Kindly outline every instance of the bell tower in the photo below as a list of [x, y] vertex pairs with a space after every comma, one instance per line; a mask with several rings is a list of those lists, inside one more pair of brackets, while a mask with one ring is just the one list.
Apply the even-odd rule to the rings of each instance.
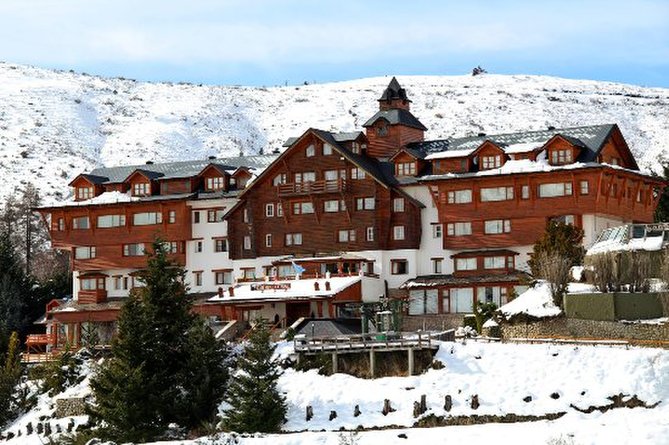
[[413, 142], [418, 142], [424, 140], [424, 132], [428, 129], [409, 111], [411, 101], [407, 98], [406, 90], [402, 88], [394, 76], [379, 99], [379, 111], [363, 125], [366, 129], [368, 144], [367, 155], [382, 160], [386, 160], [407, 144]]

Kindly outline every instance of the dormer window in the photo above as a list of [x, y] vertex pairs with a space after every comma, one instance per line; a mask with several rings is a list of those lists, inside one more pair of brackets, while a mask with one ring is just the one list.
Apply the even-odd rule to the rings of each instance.
[[397, 176], [415, 176], [416, 174], [416, 163], [414, 162], [402, 162], [404, 163], [400, 163], [396, 164], [396, 168]]
[[333, 149], [331, 145], [326, 143], [323, 146], [323, 155], [332, 155], [333, 153]]
[[222, 177], [209, 177], [211, 178], [207, 178], [207, 184], [206, 186], [207, 190], [213, 191], [220, 190], [224, 189], [224, 178]]
[[92, 187], [77, 187], [76, 190], [76, 199], [79, 200], [87, 200], [93, 198], [94, 194], [94, 188]]
[[501, 166], [501, 155], [488, 155], [486, 156], [481, 156], [481, 169], [484, 170], [498, 168]]
[[315, 146], [312, 144], [307, 147], [306, 150], [305, 155], [306, 153], [306, 157], [311, 157], [315, 156]]
[[571, 149], [554, 149], [551, 153], [551, 164], [555, 165], [559, 165], [571, 163], [573, 158]]
[[150, 195], [150, 184], [147, 182], [140, 182], [142, 183], [137, 183], [133, 184], [133, 187], [132, 192], [133, 196], [146, 196]]
[[351, 149], [352, 152], [356, 154], [360, 154], [361, 150], [360, 144], [357, 142], [352, 142]]

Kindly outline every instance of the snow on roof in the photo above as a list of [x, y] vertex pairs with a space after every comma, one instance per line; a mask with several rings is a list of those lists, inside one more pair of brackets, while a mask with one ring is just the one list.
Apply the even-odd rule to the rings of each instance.
[[497, 322], [492, 318], [490, 318], [481, 326], [484, 328], [490, 328], [499, 326]]
[[63, 204], [62, 207], [79, 206], [83, 206], [105, 204], [127, 203], [128, 202], [139, 201], [140, 197], [133, 197], [128, 193], [124, 193], [117, 191], [112, 191], [106, 192], [87, 200], [79, 201], [70, 201]]
[[[241, 283], [234, 286], [234, 296], [231, 297], [228, 289], [224, 289], [223, 296], [217, 295], [207, 300], [211, 302], [232, 302], [248, 300], [279, 300], [295, 298], [302, 298], [331, 297], [361, 280], [361, 276], [357, 276], [324, 278], [316, 279], [308, 279], [277, 281], [264, 281]], [[326, 290], [325, 284], [328, 280], [330, 284], [330, 290]], [[315, 285], [316, 281], [319, 285], [319, 290], [315, 291]]]
[[525, 314], [536, 318], [551, 317], [559, 315], [562, 311], [554, 303], [552, 297], [549, 283], [544, 281], [539, 281], [534, 287], [530, 288], [512, 301], [498, 308], [506, 318], [521, 314]]
[[610, 252], [627, 251], [659, 251], [664, 247], [666, 228], [660, 227], [655, 228], [656, 225], [625, 225], [613, 227], [604, 230], [599, 236], [596, 242], [588, 249], [586, 254], [590, 255]]
[[502, 147], [507, 154], [522, 153], [529, 152], [533, 150], [537, 149], [543, 146], [547, 141], [531, 141], [533, 142], [528, 142], [512, 144], [504, 147]]
[[440, 159], [461, 157], [465, 157], [472, 153], [476, 148], [470, 148], [472, 149], [449, 150], [431, 154], [425, 157], [426, 160]]

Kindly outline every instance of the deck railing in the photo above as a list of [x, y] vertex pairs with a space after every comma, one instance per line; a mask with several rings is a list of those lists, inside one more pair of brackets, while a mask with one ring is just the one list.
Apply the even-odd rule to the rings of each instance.
[[278, 196], [306, 195], [309, 194], [317, 194], [339, 192], [343, 192], [347, 190], [347, 184], [345, 179], [338, 179], [334, 180], [322, 180], [306, 182], [281, 184], [277, 186]]
[[382, 333], [342, 336], [314, 337], [296, 336], [294, 339], [294, 351], [300, 353], [312, 353], [335, 352], [341, 353], [350, 352], [357, 352], [370, 349], [391, 351], [394, 350], [405, 350], [410, 348], [419, 349], [433, 349], [438, 348], [439, 342], [433, 340], [432, 335], [426, 332], [418, 332], [404, 333], [400, 336], [394, 337], [388, 334]]

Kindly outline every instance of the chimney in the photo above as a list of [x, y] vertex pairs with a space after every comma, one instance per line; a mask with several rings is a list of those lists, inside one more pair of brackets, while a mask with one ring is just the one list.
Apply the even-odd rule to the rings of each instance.
[[234, 297], [234, 286], [233, 288], [232, 286], [228, 288], [229, 293], [230, 297]]
[[153, 165], [154, 163], [154, 161], [150, 160], [148, 161], [146, 161], [146, 165]]
[[315, 281], [314, 284], [314, 290], [319, 292], [320, 288], [318, 281]]
[[218, 297], [221, 298], [223, 297], [223, 294], [224, 292], [222, 287], [218, 287], [217, 294], [218, 292]]
[[326, 281], [325, 284], [325, 289], [326, 291], [330, 291], [331, 290], [331, 286], [329, 281]]
[[485, 137], [486, 135], [487, 134], [483, 132], [479, 132], [478, 135], [478, 137]]
[[557, 128], [555, 127], [551, 125], [552, 126], [548, 126], [548, 130], [551, 131], [555, 130]]
[[215, 160], [216, 158], [217, 157], [213, 155], [209, 155], [211, 156], [208, 156], [208, 160]]

